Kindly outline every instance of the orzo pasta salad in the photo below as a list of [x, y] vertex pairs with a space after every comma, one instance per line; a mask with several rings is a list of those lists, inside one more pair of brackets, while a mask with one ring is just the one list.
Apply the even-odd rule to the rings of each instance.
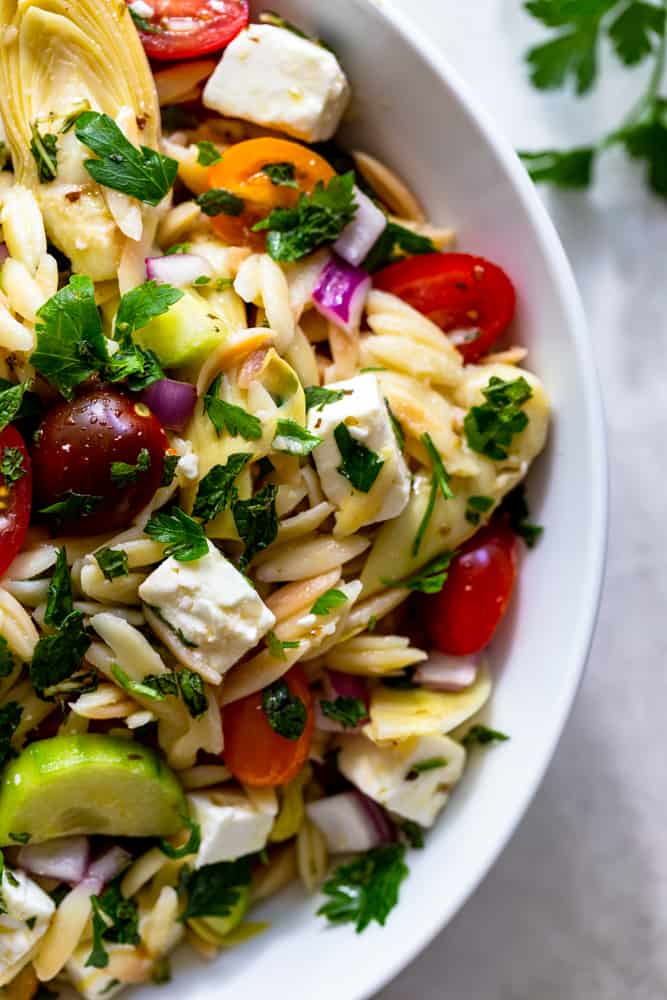
[[530, 524], [521, 483], [545, 442], [550, 406], [538, 377], [520, 367], [526, 353], [509, 339], [516, 295], [510, 277], [491, 261], [455, 250], [455, 234], [426, 222], [418, 198], [387, 164], [333, 139], [351, 100], [349, 83], [333, 51], [272, 12], [249, 26], [246, 0], [133, 0], [0, 0], [0, 107], [4, 129], [0, 178], [0, 765], [0, 848], [0, 985], [8, 997], [27, 1000], [69, 983], [86, 998], [109, 997], [128, 985], [169, 978], [169, 954], [183, 940], [207, 958], [264, 930], [254, 906], [298, 877], [315, 894], [322, 920], [363, 928], [388, 920], [416, 849], [461, 779], [470, 747], [508, 738], [480, 720], [494, 683], [483, 654], [508, 606], [517, 574], [517, 534], [532, 545], [541, 530]]

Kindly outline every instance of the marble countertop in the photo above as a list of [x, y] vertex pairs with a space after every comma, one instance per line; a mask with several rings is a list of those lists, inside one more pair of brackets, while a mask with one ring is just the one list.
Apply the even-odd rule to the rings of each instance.
[[[667, 995], [667, 772], [664, 736], [667, 705], [667, 576], [662, 565], [667, 539], [664, 446], [667, 417], [665, 318], [667, 314], [667, 204], [645, 192], [638, 168], [612, 152], [601, 162], [597, 186], [589, 193], [543, 193], [574, 268], [585, 301], [603, 385], [610, 437], [612, 521], [606, 585], [597, 632], [584, 684], [552, 767], [516, 836], [481, 888], [424, 954], [378, 996], [380, 1000], [663, 1000]], [[578, 102], [566, 95], [540, 95], [527, 84], [520, 53], [544, 32], [523, 13], [520, 0], [396, 0], [445, 52], [517, 147], [572, 146], [614, 125], [641, 86], [644, 69], [628, 72], [608, 65], [604, 85], [589, 100]]]

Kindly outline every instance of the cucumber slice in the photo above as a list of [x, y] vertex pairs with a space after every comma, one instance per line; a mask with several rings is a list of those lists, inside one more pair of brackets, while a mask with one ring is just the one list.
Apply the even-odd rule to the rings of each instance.
[[183, 297], [166, 312], [153, 319], [135, 334], [136, 340], [145, 348], [154, 351], [164, 368], [171, 368], [202, 363], [225, 337], [222, 326], [207, 309], [205, 300], [193, 292], [186, 292]]
[[98, 834], [133, 837], [168, 836], [181, 829], [188, 810], [183, 791], [176, 777], [153, 751], [137, 743], [107, 736], [83, 734], [57, 737], [32, 743], [6, 768], [0, 787], [0, 846], [13, 844], [16, 834], [29, 834], [31, 842], [37, 843], [64, 836]]

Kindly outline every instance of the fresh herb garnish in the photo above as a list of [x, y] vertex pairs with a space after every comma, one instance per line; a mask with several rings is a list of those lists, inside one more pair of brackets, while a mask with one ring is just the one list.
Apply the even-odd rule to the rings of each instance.
[[437, 248], [430, 238], [421, 235], [396, 223], [389, 221], [385, 229], [369, 252], [362, 266], [366, 270], [373, 273], [399, 260], [406, 255], [422, 255], [436, 252]]
[[109, 957], [105, 947], [105, 942], [134, 945], [141, 943], [138, 928], [139, 916], [137, 904], [131, 899], [124, 898], [117, 883], [112, 883], [101, 896], [92, 896], [91, 901], [93, 908], [93, 944], [91, 952], [85, 964], [86, 967], [105, 968], [109, 962]]
[[128, 554], [123, 550], [106, 547], [93, 554], [101, 572], [106, 580], [111, 581], [116, 578], [128, 575], [129, 571]]
[[509, 736], [499, 731], [491, 729], [483, 725], [477, 724], [470, 728], [461, 741], [462, 745], [468, 748], [477, 745], [487, 745], [496, 742], [504, 742], [509, 740]]
[[355, 489], [361, 492], [368, 493], [375, 482], [384, 464], [384, 460], [360, 442], [354, 439], [345, 423], [340, 423], [334, 430], [334, 437], [342, 460], [341, 465], [337, 467], [337, 471], [349, 481]]
[[184, 296], [183, 291], [168, 284], [159, 284], [152, 279], [140, 285], [124, 294], [120, 301], [114, 327], [116, 334], [124, 343], [138, 330], [143, 328], [153, 319], [165, 313]]
[[175, 475], [180, 456], [177, 454], [165, 454], [163, 473], [160, 485], [162, 487], [166, 487], [170, 486]]
[[209, 709], [203, 679], [188, 667], [178, 670], [144, 677], [142, 681], [133, 681], [116, 663], [111, 666], [112, 675], [119, 685], [131, 695], [155, 701], [161, 701], [170, 696], [182, 698], [192, 718], [199, 718]]
[[[117, 664], [113, 663], [110, 668], [111, 673], [114, 679], [123, 690], [134, 697], [141, 697], [156, 701], [164, 700], [165, 694], [161, 692], [145, 681], [138, 681], [132, 680], [126, 672]], [[178, 694], [177, 686], [173, 693]]]
[[420, 774], [447, 766], [447, 760], [442, 757], [434, 757], [417, 762], [412, 765], [408, 774], [408, 779], [412, 776], [416, 777]]
[[341, 176], [334, 176], [326, 187], [320, 180], [311, 195], [302, 193], [295, 208], [277, 208], [272, 210], [269, 216], [255, 225], [253, 231], [268, 230], [267, 251], [276, 260], [289, 262], [298, 260], [325, 244], [334, 242], [356, 215], [357, 205], [354, 196], [354, 173], [350, 172]]
[[265, 638], [270, 655], [279, 660], [286, 660], [286, 655], [285, 650], [288, 649], [298, 648], [300, 644], [298, 641], [284, 641], [279, 639], [273, 631], [269, 631]]
[[171, 556], [179, 562], [187, 562], [199, 559], [206, 555], [209, 551], [207, 538], [200, 524], [178, 507], [172, 507], [169, 511], [159, 511], [151, 517], [144, 530], [146, 535], [165, 544], [165, 556]]
[[16, 447], [5, 447], [0, 458], [0, 472], [4, 478], [5, 486], [10, 487], [24, 476], [26, 471], [24, 463], [24, 457], [20, 448]]
[[12, 385], [1, 380], [0, 397], [0, 431], [2, 430], [15, 419], [19, 416], [26, 392], [29, 388], [30, 382], [25, 382]]
[[508, 450], [515, 435], [525, 430], [530, 420], [521, 408], [533, 395], [532, 388], [523, 376], [510, 382], [493, 375], [483, 393], [486, 400], [484, 404], [472, 407], [464, 418], [464, 430], [468, 444], [475, 451], [498, 462], [507, 459], [509, 454]]
[[60, 521], [73, 520], [92, 513], [96, 508], [103, 498], [98, 496], [77, 493], [73, 491], [67, 491], [59, 500], [48, 506], [39, 510], [40, 514], [52, 515]]
[[386, 586], [393, 588], [404, 588], [414, 591], [429, 594], [439, 593], [442, 589], [447, 578], [448, 570], [455, 553], [448, 551], [435, 558], [412, 576], [401, 580], [382, 579], [382, 583]]
[[258, 440], [262, 435], [262, 428], [261, 421], [255, 416], [249, 413], [241, 407], [227, 402], [219, 398], [219, 392], [222, 379], [221, 373], [215, 379], [204, 396], [204, 409], [219, 437], [225, 429], [232, 436], [240, 436], [247, 440]]
[[16, 661], [7, 641], [5, 637], [0, 635], [0, 678], [9, 677], [16, 667]]
[[113, 484], [119, 488], [123, 488], [128, 485], [137, 481], [139, 474], [147, 472], [150, 468], [151, 461], [148, 449], [143, 448], [139, 451], [135, 465], [124, 462], [112, 462], [110, 469], [110, 477]]
[[375, 848], [350, 863], [339, 866], [323, 886], [323, 893], [331, 898], [318, 911], [318, 915], [325, 916], [332, 924], [355, 923], [357, 933], [361, 933], [373, 920], [384, 927], [389, 914], [398, 902], [400, 886], [410, 871], [404, 861], [405, 845], [393, 844]]
[[197, 162], [203, 166], [209, 166], [221, 161], [222, 157], [218, 149], [212, 142], [204, 140], [197, 142], [198, 155], [197, 156]]
[[54, 696], [52, 690], [75, 674], [90, 644], [90, 639], [83, 626], [83, 615], [78, 611], [71, 611], [59, 626], [58, 631], [51, 635], [42, 636], [36, 644], [29, 670], [29, 676], [33, 687], [42, 700], [51, 700]]
[[423, 433], [420, 439], [427, 451], [432, 463], [432, 472], [429, 496], [425, 510], [414, 540], [412, 551], [412, 556], [417, 556], [435, 508], [438, 492], [440, 492], [445, 500], [452, 499], [454, 495], [449, 484], [449, 477], [438, 451], [428, 433]]
[[245, 208], [245, 203], [241, 198], [229, 191], [219, 188], [213, 188], [201, 194], [195, 199], [197, 204], [205, 215], [212, 217], [222, 214], [234, 217], [240, 216], [243, 212]]
[[512, 529], [516, 535], [522, 538], [529, 548], [534, 548], [544, 531], [542, 526], [532, 523], [530, 519], [530, 512], [526, 497], [524, 484], [518, 484], [505, 498], [501, 506], [501, 511], [509, 516]]
[[251, 882], [251, 862], [249, 857], [243, 857], [237, 860], [229, 862], [220, 862], [203, 866], [195, 871], [186, 872], [182, 880], [182, 885], [188, 896], [187, 904], [180, 918], [183, 922], [198, 917], [228, 917], [239, 901], [241, 893]]
[[298, 740], [304, 731], [307, 719], [307, 712], [304, 703], [298, 696], [293, 694], [284, 680], [278, 680], [263, 690], [262, 695], [262, 707], [271, 728], [279, 735], [290, 740]]
[[194, 671], [188, 668], [184, 668], [176, 673], [178, 681], [180, 693], [191, 717], [196, 719], [202, 716], [208, 709], [208, 702], [202, 677]]
[[183, 818], [185, 826], [189, 829], [190, 833], [188, 840], [182, 847], [176, 848], [163, 839], [158, 842], [158, 849], [172, 860], [178, 860], [197, 853], [201, 845], [201, 830], [199, 824], [188, 817]]
[[255, 555], [267, 547], [275, 540], [278, 530], [278, 521], [275, 503], [278, 489], [274, 484], [267, 484], [253, 497], [247, 500], [237, 500], [232, 507], [235, 524], [240, 537], [245, 544], [245, 548], [239, 564], [242, 569], [246, 567]]
[[65, 547], [63, 545], [58, 551], [54, 571], [48, 586], [46, 607], [44, 615], [44, 620], [47, 625], [59, 627], [73, 610], [73, 601], [72, 588]]
[[75, 127], [76, 138], [100, 158], [84, 160], [84, 166], [92, 178], [100, 184], [128, 195], [152, 206], [157, 206], [172, 188], [178, 169], [178, 162], [147, 147], [136, 147], [128, 140], [115, 122], [106, 114], [86, 110], [78, 117]]
[[318, 386], [310, 386], [305, 389], [306, 409], [308, 410], [312, 408], [321, 411], [325, 406], [338, 401], [345, 396], [345, 390], [334, 390]]
[[23, 709], [17, 702], [9, 702], [0, 708], [0, 767], [4, 767], [8, 760], [15, 756], [15, 752], [11, 745], [11, 740], [21, 720]]
[[338, 722], [345, 728], [355, 728], [360, 722], [368, 717], [368, 712], [366, 706], [361, 698], [357, 698], [342, 696], [338, 696], [333, 700], [320, 699], [320, 707], [324, 715], [333, 720]]
[[57, 175], [57, 135], [49, 133], [41, 134], [36, 123], [31, 123], [31, 135], [30, 150], [35, 161], [39, 182], [46, 183], [53, 181]]
[[30, 833], [24, 832], [17, 833], [9, 832], [9, 838], [16, 843], [24, 845], [30, 842], [31, 837]]
[[149, 34], [157, 34], [161, 32], [161, 28], [149, 21], [144, 17], [139, 14], [129, 5], [128, 10], [130, 15], [137, 29]]
[[211, 520], [223, 511], [234, 504], [238, 498], [238, 490], [234, 482], [253, 456], [249, 453], [235, 453], [230, 456], [225, 465], [214, 465], [200, 481], [193, 509], [193, 515], [207, 521]]
[[261, 172], [268, 176], [274, 186], [281, 186], [298, 189], [298, 185], [295, 178], [296, 176], [295, 164], [288, 162], [278, 162], [264, 165]]
[[272, 445], [273, 450], [303, 456], [308, 455], [322, 443], [322, 439], [295, 421], [287, 419], [277, 420], [276, 433]]
[[401, 831], [412, 848], [421, 849], [424, 847], [424, 832], [421, 826], [415, 822], [410, 820], [404, 820], [400, 825]]
[[392, 410], [388, 400], [385, 399], [385, 403], [396, 441], [399, 448], [402, 452], [405, 446], [405, 435], [402, 427]]
[[479, 525], [483, 514], [488, 513], [494, 505], [495, 501], [492, 497], [481, 495], [475, 495], [468, 498], [465, 514], [466, 520], [471, 524], [475, 526]]
[[333, 588], [318, 597], [309, 612], [318, 616], [326, 616], [339, 607], [346, 603], [348, 599], [345, 593], [338, 589]]

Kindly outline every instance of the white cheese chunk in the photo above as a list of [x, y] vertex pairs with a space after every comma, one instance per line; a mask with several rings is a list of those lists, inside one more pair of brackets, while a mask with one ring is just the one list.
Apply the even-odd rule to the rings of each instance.
[[331, 138], [337, 129], [351, 94], [347, 80], [335, 56], [328, 50], [287, 30], [269, 25], [254, 25], [238, 35], [226, 49], [222, 58], [207, 83], [203, 95], [203, 104], [221, 114], [246, 120], [278, 130], [308, 142], [324, 141]]
[[102, 996], [106, 1000], [126, 988], [128, 984], [144, 982], [150, 978], [152, 959], [132, 946], [128, 945], [104, 942], [105, 949], [109, 957], [109, 963], [104, 969], [86, 965], [90, 955], [92, 942], [88, 941], [76, 948], [66, 964], [65, 971], [73, 985], [84, 1000], [96, 1000]]
[[46, 932], [55, 908], [53, 901], [37, 884], [20, 871], [11, 871], [5, 867], [0, 884], [0, 890], [6, 911], [0, 917], [0, 987], [10, 981], [31, 958], [37, 944]]
[[349, 735], [340, 737], [339, 770], [360, 790], [393, 813], [416, 822], [425, 827], [430, 827], [447, 801], [450, 788], [461, 778], [465, 762], [465, 749], [447, 736], [433, 735], [412, 738], [396, 745], [378, 746], [362, 735]]
[[190, 794], [188, 798], [191, 817], [199, 824], [201, 832], [201, 844], [195, 863], [196, 868], [223, 861], [230, 861], [247, 854], [262, 850], [266, 844], [277, 813], [277, 798], [271, 808], [267, 808], [266, 803], [251, 801], [243, 792], [225, 791]]
[[201, 559], [191, 562], [179, 562], [170, 556], [151, 573], [139, 588], [139, 596], [148, 605], [157, 608], [163, 620], [185, 641], [194, 664], [200, 663], [222, 674], [259, 641], [275, 623], [274, 616], [245, 577], [209, 542], [209, 553]]
[[[343, 391], [343, 397], [320, 408], [313, 406], [308, 412], [308, 429], [324, 440], [312, 453], [324, 493], [329, 501], [339, 508], [338, 529], [346, 535], [365, 525], [398, 517], [407, 505], [410, 493], [410, 474], [396, 438], [387, 407], [375, 373], [365, 373], [348, 380], [327, 385], [326, 389]], [[383, 460], [384, 464], [370, 491], [365, 494], [354, 490], [349, 480], [338, 471], [343, 460], [334, 436], [336, 428], [341, 423], [345, 424], [351, 436]]]

